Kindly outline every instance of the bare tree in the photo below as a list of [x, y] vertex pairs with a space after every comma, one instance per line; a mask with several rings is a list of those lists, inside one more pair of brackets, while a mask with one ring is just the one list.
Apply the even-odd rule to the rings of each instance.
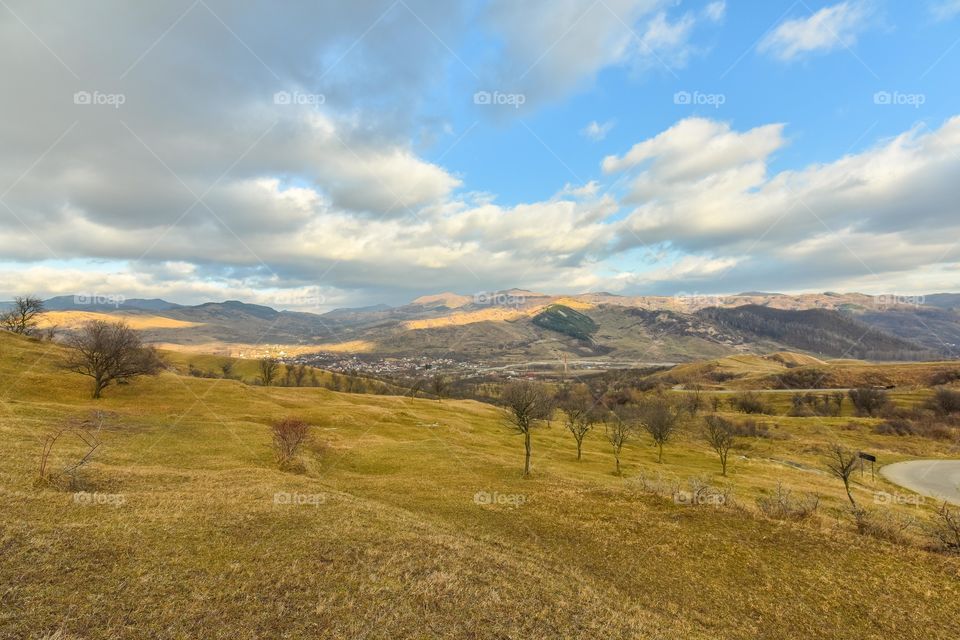
[[45, 312], [43, 301], [39, 298], [31, 296], [16, 296], [14, 300], [12, 309], [0, 315], [0, 326], [9, 331], [23, 335], [33, 335], [36, 330], [38, 316]]
[[305, 365], [300, 364], [293, 367], [293, 374], [294, 382], [297, 387], [303, 386], [307, 373], [307, 369]]
[[686, 386], [688, 387], [684, 397], [684, 406], [691, 416], [696, 416], [704, 406], [703, 389], [701, 382], [695, 382]]
[[709, 403], [711, 410], [715, 413], [719, 411], [722, 405], [722, 398], [718, 395], [712, 395], [710, 398]]
[[525, 458], [523, 475], [527, 478], [530, 474], [531, 448], [531, 434], [538, 421], [543, 420], [547, 410], [548, 401], [548, 395], [542, 386], [528, 381], [510, 383], [504, 387], [501, 398], [502, 403], [506, 407], [508, 426], [516, 432], [524, 436]]
[[621, 453], [623, 446], [635, 436], [638, 430], [636, 409], [625, 405], [619, 405], [613, 409], [606, 423], [606, 436], [613, 449], [617, 475], [621, 475]]
[[103, 390], [112, 383], [126, 381], [137, 376], [157, 374], [162, 367], [162, 363], [155, 349], [143, 345], [139, 334], [122, 321], [115, 322], [97, 320], [86, 323], [64, 341], [69, 350], [64, 365], [68, 370], [94, 378], [93, 398], [100, 398]]
[[564, 395], [558, 402], [565, 416], [565, 425], [575, 439], [577, 451], [577, 460], [580, 461], [582, 457], [582, 444], [585, 437], [597, 421], [599, 412], [591, 396], [585, 392], [571, 392]]
[[274, 358], [268, 356], [260, 359], [258, 362], [261, 383], [265, 386], [270, 386], [274, 381], [276, 379], [279, 372], [279, 362]]
[[832, 444], [827, 455], [826, 466], [830, 474], [842, 481], [848, 498], [855, 510], [858, 508], [850, 489], [850, 479], [856, 467], [858, 457], [855, 452], [849, 451], [839, 444]]
[[442, 399], [447, 393], [449, 386], [449, 380], [443, 375], [438, 373], [433, 376], [430, 382], [430, 388], [436, 396], [439, 403]]
[[735, 442], [735, 427], [731, 422], [717, 415], [709, 415], [705, 417], [705, 427], [704, 434], [708, 444], [718, 455], [720, 459], [722, 471], [722, 475], [726, 477], [728, 455]]
[[884, 389], [865, 387], [863, 388], [849, 389], [848, 394], [853, 403], [858, 416], [872, 417], [881, 413], [889, 404], [889, 398], [887, 393]]
[[662, 463], [663, 446], [671, 440], [678, 428], [679, 422], [679, 412], [665, 398], [657, 398], [643, 404], [640, 410], [641, 426], [651, 437], [658, 448], [658, 463]]

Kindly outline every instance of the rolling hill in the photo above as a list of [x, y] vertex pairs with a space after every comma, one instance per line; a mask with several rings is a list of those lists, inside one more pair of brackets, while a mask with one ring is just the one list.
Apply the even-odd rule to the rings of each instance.
[[[143, 328], [149, 340], [171, 348], [239, 354], [273, 351], [292, 353], [353, 351], [386, 356], [428, 355], [498, 362], [515, 362], [554, 359], [560, 354], [601, 361], [682, 362], [742, 353], [765, 353], [779, 350], [802, 351], [818, 357], [913, 360], [950, 358], [960, 356], [960, 312], [932, 306], [889, 305], [887, 298], [835, 293], [795, 295], [749, 292], [733, 296], [627, 297], [604, 293], [557, 296], [516, 289], [468, 296], [452, 293], [425, 296], [399, 307], [376, 306], [357, 309], [339, 309], [323, 314], [284, 311], [236, 301], [184, 306], [153, 300], [128, 300], [122, 306], [90, 308], [74, 304], [70, 296], [55, 300], [50, 308], [73, 307], [75, 311], [124, 317]], [[165, 325], [156, 318], [168, 318], [176, 323]]]
[[[306, 637], [436, 638], [578, 637], [726, 639], [825, 638], [950, 638], [960, 633], [955, 613], [958, 566], [950, 557], [857, 534], [848, 520], [841, 484], [811, 470], [831, 437], [895, 460], [943, 445], [914, 437], [875, 436], [864, 428], [826, 428], [823, 420], [788, 419], [783, 438], [746, 442], [727, 479], [718, 477], [715, 457], [692, 431], [673, 442], [662, 465], [644, 440], [631, 443], [624, 450], [625, 477], [614, 476], [609, 447], [600, 431], [587, 435], [584, 461], [576, 462], [569, 436], [561, 428], [539, 429], [534, 440], [534, 476], [521, 480], [522, 446], [495, 407], [469, 401], [443, 401], [339, 393], [323, 389], [262, 387], [165, 373], [111, 388], [101, 402], [90, 401], [86, 379], [59, 370], [59, 347], [0, 332], [0, 511], [1, 584], [0, 637], [101, 640], [122, 637], [193, 637], [200, 628], [211, 638]], [[93, 427], [101, 446], [69, 488], [36, 483], [36, 459], [47, 435], [70, 423]], [[301, 416], [315, 426], [299, 472], [280, 471], [271, 452], [269, 422], [285, 415]], [[780, 484], [820, 496], [820, 519], [803, 524], [764, 518], [752, 505], [755, 497], [772, 495]], [[729, 504], [693, 506], [678, 500], [669, 487], [702, 487], [704, 482], [718, 484], [731, 495]], [[78, 440], [67, 440], [53, 451], [55, 465], [65, 465], [84, 450]], [[886, 481], [855, 480], [854, 492], [865, 500]], [[911, 516], [918, 509], [890, 506]]]

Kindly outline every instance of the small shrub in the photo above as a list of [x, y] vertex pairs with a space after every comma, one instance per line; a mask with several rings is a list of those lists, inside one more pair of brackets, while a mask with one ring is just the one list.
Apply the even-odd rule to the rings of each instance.
[[873, 429], [874, 433], [881, 435], [888, 435], [905, 436], [916, 435], [916, 429], [911, 421], [903, 418], [895, 418], [886, 421]]
[[951, 415], [956, 413], [960, 413], [960, 392], [945, 388], [941, 388], [936, 391], [934, 398], [929, 401], [928, 405], [932, 410], [941, 415]]
[[767, 425], [758, 423], [754, 420], [750, 419], [738, 424], [734, 424], [733, 429], [736, 436], [767, 439], [773, 437]]
[[955, 370], [939, 371], [931, 376], [929, 380], [929, 386], [937, 386], [949, 384], [960, 380], [960, 369]]
[[954, 553], [960, 553], [960, 509], [951, 508], [945, 501], [939, 509], [931, 526], [931, 533], [938, 543], [942, 550]]
[[895, 512], [887, 510], [881, 511], [856, 508], [851, 511], [859, 534], [898, 544], [909, 542], [908, 533], [911, 528], [915, 527], [917, 523], [915, 518], [901, 515]]
[[872, 417], [880, 414], [886, 409], [889, 404], [888, 394], [884, 389], [864, 387], [863, 388], [851, 389], [848, 394], [854, 405], [857, 415], [867, 417]]
[[751, 414], [772, 414], [771, 408], [759, 393], [751, 391], [735, 395], [730, 401], [734, 408], [742, 413]]
[[306, 439], [311, 425], [298, 418], [287, 417], [272, 423], [273, 442], [278, 462], [282, 468], [289, 468], [293, 466], [299, 449]]
[[782, 483], [778, 483], [774, 494], [767, 497], [761, 497], [756, 500], [759, 510], [767, 517], [778, 520], [797, 521], [804, 521], [814, 516], [819, 506], [819, 496], [815, 494], [801, 497], [794, 497], [792, 490], [783, 487]]

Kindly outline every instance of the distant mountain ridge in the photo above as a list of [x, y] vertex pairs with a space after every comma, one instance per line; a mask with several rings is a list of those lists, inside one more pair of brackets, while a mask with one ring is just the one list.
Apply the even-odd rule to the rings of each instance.
[[[160, 300], [131, 299], [112, 304], [105, 300], [63, 296], [48, 301], [51, 311], [82, 311], [140, 318], [159, 317], [180, 321], [172, 324], [154, 323], [145, 331], [147, 339], [167, 345], [203, 349], [233, 345], [285, 345], [298, 350], [356, 350], [385, 355], [435, 355], [454, 358], [513, 361], [555, 359], [560, 352], [581, 358], [634, 359], [675, 362], [742, 353], [759, 353], [780, 350], [802, 351], [821, 357], [880, 359], [926, 359], [960, 357], [960, 313], [951, 307], [960, 294], [936, 294], [926, 298], [936, 304], [917, 304], [926, 299], [834, 293], [790, 294], [750, 292], [734, 295], [625, 296], [601, 292], [570, 295], [552, 295], [517, 289], [465, 295], [449, 292], [421, 297], [398, 307], [383, 305], [335, 310], [322, 314], [299, 311], [280, 311], [267, 306], [232, 300], [187, 306]], [[70, 318], [57, 320], [63, 326], [69, 326]]]

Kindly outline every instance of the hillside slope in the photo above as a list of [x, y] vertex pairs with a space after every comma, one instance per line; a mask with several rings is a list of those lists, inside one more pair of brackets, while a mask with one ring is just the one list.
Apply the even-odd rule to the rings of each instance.
[[[960, 565], [941, 557], [846, 533], [772, 523], [735, 508], [690, 507], [644, 493], [636, 479], [641, 470], [715, 475], [715, 462], [700, 444], [682, 441], [673, 446], [666, 465], [656, 465], [646, 446], [630, 445], [625, 453], [627, 477], [615, 477], [601, 433], [588, 436], [584, 463], [575, 462], [567, 435], [555, 427], [536, 434], [534, 479], [520, 480], [521, 447], [494, 408], [475, 403], [342, 394], [320, 389], [257, 388], [234, 381], [181, 377], [169, 373], [109, 389], [102, 402], [89, 401], [85, 379], [58, 371], [59, 348], [0, 333], [0, 511], [1, 586], [0, 637], [122, 638], [165, 637], [254, 638], [258, 637], [485, 638], [523, 637], [738, 638], [948, 638], [960, 633], [955, 613]], [[34, 485], [37, 457], [45, 435], [61, 424], [80, 419], [101, 423], [101, 450], [81, 478], [82, 500], [67, 492]], [[300, 474], [280, 472], [272, 459], [267, 422], [294, 413], [317, 425]], [[770, 487], [779, 480], [801, 484], [819, 477], [758, 459], [738, 463], [729, 482], [739, 491], [749, 477]], [[822, 492], [828, 505], [842, 505], [842, 489], [827, 484]], [[67, 441], [54, 457], [61, 464], [81, 449]]]

